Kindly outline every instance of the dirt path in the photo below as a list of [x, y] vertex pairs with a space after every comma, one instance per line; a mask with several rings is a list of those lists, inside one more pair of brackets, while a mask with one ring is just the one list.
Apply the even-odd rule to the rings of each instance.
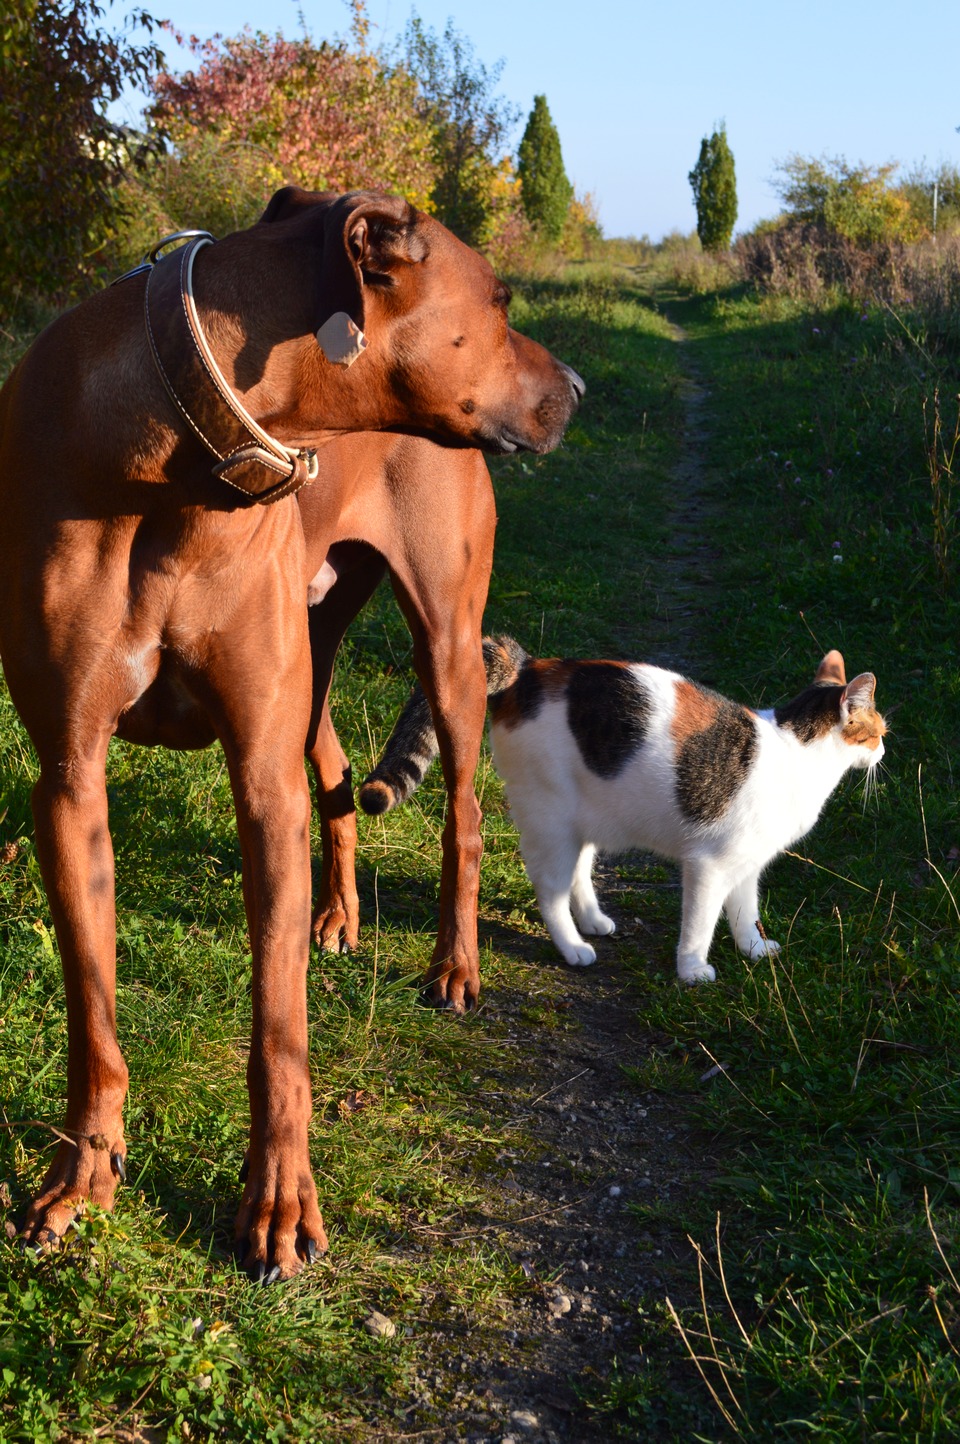
[[705, 592], [712, 586], [714, 566], [719, 554], [703, 537], [704, 500], [702, 488], [707, 428], [705, 418], [706, 390], [685, 331], [679, 326], [673, 325], [674, 336], [681, 351], [681, 368], [685, 374], [681, 386], [685, 420], [682, 446], [674, 474], [674, 487], [668, 529], [673, 541], [669, 553], [660, 559], [657, 569], [659, 588], [657, 615], [658, 632], [645, 659], [702, 677], [702, 656], [696, 619], [705, 612], [708, 602]]
[[[511, 1141], [472, 1185], [483, 1189], [485, 1202], [466, 1223], [467, 1239], [505, 1252], [527, 1283], [485, 1313], [499, 1316], [495, 1328], [439, 1307], [420, 1335], [406, 1424], [393, 1432], [380, 1428], [370, 1436], [380, 1440], [572, 1441], [582, 1444], [613, 1439], [615, 1424], [587, 1408], [583, 1398], [610, 1388], [610, 1378], [643, 1374], [652, 1331], [662, 1330], [664, 1297], [686, 1303], [693, 1287], [692, 1253], [677, 1222], [711, 1170], [710, 1145], [691, 1128], [683, 1102], [640, 1089], [625, 1070], [641, 1068], [654, 1041], [644, 1029], [635, 988], [611, 947], [601, 947], [598, 964], [583, 971], [543, 962], [548, 953], [543, 941], [524, 942], [511, 933], [509, 951], [525, 950], [531, 956], [527, 994], [487, 987], [480, 1024], [497, 1039], [497, 1064], [485, 1078], [480, 1104], [488, 1107], [491, 1127]], [[676, 543], [659, 568], [658, 630], [647, 655], [667, 665], [688, 668], [696, 661], [696, 623], [712, 558], [699, 533], [704, 391], [692, 366], [685, 366], [685, 437], [675, 480], [672, 527]], [[642, 942], [644, 927], [617, 907], [617, 878], [611, 868], [600, 884], [623, 933]]]

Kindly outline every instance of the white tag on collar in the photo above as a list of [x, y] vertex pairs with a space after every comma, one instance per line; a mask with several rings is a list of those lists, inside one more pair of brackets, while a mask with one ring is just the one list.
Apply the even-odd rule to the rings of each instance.
[[350, 366], [357, 360], [368, 344], [364, 334], [347, 313], [340, 311], [332, 314], [315, 335], [321, 350], [328, 361], [335, 365]]

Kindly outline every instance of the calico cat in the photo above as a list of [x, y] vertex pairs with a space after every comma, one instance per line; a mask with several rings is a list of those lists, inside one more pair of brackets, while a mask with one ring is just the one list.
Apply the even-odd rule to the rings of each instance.
[[[776, 855], [808, 832], [842, 776], [851, 768], [873, 769], [883, 755], [886, 724], [874, 707], [875, 676], [865, 672], [847, 683], [841, 653], [828, 652], [810, 685], [793, 700], [771, 710], [754, 711], [656, 666], [605, 661], [533, 660], [510, 637], [484, 640], [493, 757], [506, 789], [524, 860], [550, 936], [569, 965], [591, 965], [597, 954], [578, 932], [610, 935], [616, 926], [599, 908], [591, 877], [595, 853], [647, 848], [682, 864], [682, 918], [676, 970], [683, 983], [715, 980], [707, 955], [721, 910], [725, 913], [738, 949], [752, 959], [780, 950], [759, 923], [758, 890], [761, 871]], [[382, 813], [411, 795], [438, 751], [428, 704], [416, 688], [388, 741], [382, 760], [360, 789], [360, 804], [368, 813]]]

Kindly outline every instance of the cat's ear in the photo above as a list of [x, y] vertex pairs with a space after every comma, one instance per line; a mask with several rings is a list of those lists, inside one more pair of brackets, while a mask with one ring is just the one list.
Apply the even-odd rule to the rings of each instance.
[[830, 683], [842, 685], [846, 684], [844, 660], [839, 650], [830, 650], [821, 662], [814, 677], [814, 683]]
[[876, 679], [874, 674], [867, 672], [857, 676], [850, 683], [845, 685], [841, 700], [841, 706], [846, 708], [848, 713], [853, 711], [873, 709], [876, 684]]

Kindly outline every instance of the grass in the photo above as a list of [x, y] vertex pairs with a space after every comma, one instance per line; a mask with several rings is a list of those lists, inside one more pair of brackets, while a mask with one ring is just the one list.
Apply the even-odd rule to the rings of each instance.
[[[960, 960], [960, 828], [954, 760], [960, 743], [949, 357], [923, 349], [888, 312], [758, 298], [742, 290], [677, 294], [654, 275], [583, 266], [564, 279], [519, 284], [514, 318], [585, 374], [589, 398], [557, 455], [496, 463], [500, 534], [486, 625], [546, 654], [649, 656], [678, 633], [671, 593], [678, 511], [671, 480], [684, 427], [684, 372], [705, 386], [696, 519], [684, 521], [686, 549], [698, 525], [709, 553], [686, 600], [682, 642], [701, 679], [745, 701], [767, 704], [794, 693], [834, 645], [854, 671], [873, 669], [892, 728], [879, 796], [868, 805], [853, 782], [839, 789], [812, 837], [768, 872], [765, 921], [785, 948], [778, 960], [748, 963], [718, 936], [716, 986], [679, 992], [671, 972], [679, 905], [671, 869], [630, 857], [617, 863], [619, 934], [606, 945], [633, 976], [649, 1051], [635, 1086], [679, 1100], [725, 1158], [722, 1174], [665, 1216], [637, 1208], [637, 1224], [669, 1231], [687, 1253], [689, 1287], [642, 1303], [643, 1357], [585, 1385], [584, 1404], [612, 1437], [949, 1440], [960, 1403], [960, 1162], [956, 1072]], [[249, 966], [231, 802], [219, 751], [184, 757], [114, 746], [108, 778], [119, 867], [119, 1031], [131, 1069], [130, 1178], [113, 1216], [87, 1215], [67, 1256], [37, 1259], [0, 1240], [0, 1437], [39, 1440], [148, 1426], [164, 1437], [348, 1439], [403, 1432], [410, 1377], [430, 1356], [429, 1334], [455, 1320], [495, 1330], [500, 1306], [526, 1283], [505, 1251], [460, 1237], [501, 1141], [484, 1103], [482, 1077], [499, 1044], [490, 1014], [455, 1025], [420, 1008], [414, 982], [429, 956], [435, 922], [443, 796], [436, 775], [391, 819], [361, 819], [360, 886], [366, 933], [357, 956], [314, 960], [309, 991], [315, 1104], [311, 1149], [332, 1246], [327, 1261], [285, 1289], [252, 1291], [227, 1260], [244, 1138]], [[30, 746], [5, 697], [0, 725], [0, 839], [17, 850], [0, 868], [3, 956], [0, 972], [0, 1200], [14, 1219], [41, 1175], [64, 1090], [65, 1028], [56, 951], [30, 836]], [[543, 935], [496, 778], [485, 760], [477, 780], [486, 818], [480, 922], [486, 983], [530, 994], [522, 1016], [534, 1049], [552, 1017], [510, 938]], [[359, 775], [407, 692], [410, 639], [388, 595], [379, 593], [349, 636], [337, 675], [336, 720]], [[360, 1324], [374, 1306], [399, 1323], [396, 1340], [370, 1339]], [[945, 419], [932, 468], [929, 417], [938, 385]]]
[[729, 1164], [691, 1241], [702, 1279], [702, 1307], [676, 1313], [676, 1325], [704, 1387], [715, 1401], [717, 1424], [709, 1438], [952, 1439], [960, 1400], [958, 1252], [959, 1106], [952, 1082], [957, 1060], [960, 953], [956, 755], [960, 731], [956, 576], [945, 586], [933, 478], [925, 459], [924, 407], [950, 364], [913, 347], [890, 316], [837, 305], [826, 311], [731, 292], [700, 299], [672, 297], [666, 309], [688, 329], [692, 359], [709, 390], [708, 527], [720, 558], [699, 640], [713, 682], [742, 699], [770, 704], [796, 690], [828, 647], [841, 647], [851, 672], [873, 669], [892, 729], [878, 799], [868, 804], [854, 783], [840, 789], [811, 838], [769, 870], [767, 926], [786, 946], [779, 959], [750, 964], [721, 947], [717, 987], [679, 995], [648, 969], [634, 968], [645, 993], [644, 1018], [671, 1040], [672, 1071], [652, 1059], [648, 1082], [696, 1093], [695, 1116], [721, 1139]]

